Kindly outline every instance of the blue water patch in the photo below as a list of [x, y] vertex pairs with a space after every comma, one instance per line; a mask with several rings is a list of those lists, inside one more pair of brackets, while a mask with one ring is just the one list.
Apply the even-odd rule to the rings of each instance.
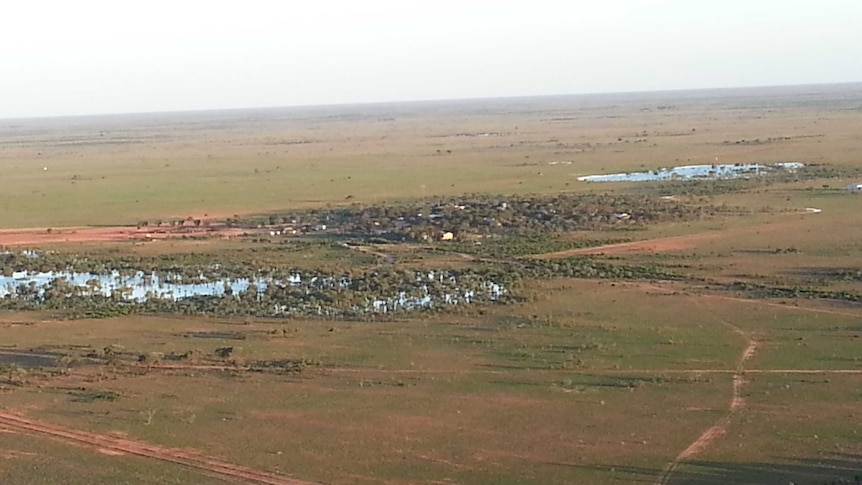
[[709, 180], [760, 177], [780, 171], [792, 172], [805, 166], [801, 163], [788, 162], [772, 164], [732, 164], [694, 165], [680, 166], [649, 171], [584, 176], [578, 177], [577, 181], [596, 182], [635, 182], [702, 179]]
[[[237, 293], [245, 291], [249, 288], [251, 280], [244, 278], [228, 280], [207, 281], [203, 276], [192, 282], [184, 282], [172, 274], [162, 278], [156, 273], [145, 275], [142, 271], [129, 276], [116, 271], [103, 274], [70, 272], [66, 271], [51, 271], [49, 272], [15, 272], [10, 276], [0, 275], [0, 297], [14, 296], [26, 292], [35, 292], [40, 295], [58, 279], [62, 279], [67, 287], [76, 289], [83, 294], [99, 294], [109, 297], [118, 292], [126, 300], [142, 302], [150, 298], [155, 298], [176, 300], [194, 296], [223, 296], [226, 292]], [[265, 290], [267, 282], [262, 279], [254, 281], [260, 290]]]

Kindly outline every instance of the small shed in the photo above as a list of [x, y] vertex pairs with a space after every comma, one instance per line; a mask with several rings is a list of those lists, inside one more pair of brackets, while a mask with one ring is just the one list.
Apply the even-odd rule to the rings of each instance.
[[454, 240], [454, 233], [450, 232], [443, 232], [441, 235], [440, 239], [444, 241], [449, 241]]

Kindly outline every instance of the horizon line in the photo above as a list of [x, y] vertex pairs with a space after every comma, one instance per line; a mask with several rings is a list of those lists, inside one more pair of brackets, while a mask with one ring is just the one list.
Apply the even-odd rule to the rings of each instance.
[[457, 102], [505, 100], [563, 97], [576, 97], [676, 93], [687, 93], [711, 91], [729, 91], [759, 89], [796, 88], [820, 86], [862, 85], [862, 81], [838, 81], [836, 82], [817, 82], [813, 83], [735, 86], [634, 90], [567, 93], [510, 95], [502, 96], [456, 97], [393, 100], [385, 101], [368, 101], [321, 103], [232, 107], [166, 110], [90, 113], [49, 115], [33, 116], [0, 116], [0, 121], [11, 121], [42, 120], [72, 118], [87, 118], [132, 116], [165, 115], [243, 111], [257, 111], [302, 108], [320, 108], [393, 105], [426, 104]]

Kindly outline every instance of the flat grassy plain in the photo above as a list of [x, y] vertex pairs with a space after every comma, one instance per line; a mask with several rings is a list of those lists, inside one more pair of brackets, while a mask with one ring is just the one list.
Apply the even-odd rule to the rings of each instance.
[[[659, 474], [664, 464], [727, 412], [732, 373], [746, 341], [721, 323], [729, 320], [756, 334], [762, 348], [751, 361], [744, 394], [748, 404], [712, 448], [681, 469], [679, 483], [698, 483], [696, 466], [735, 467], [858, 453], [858, 375], [754, 373], [786, 369], [862, 369], [858, 356], [859, 315], [809, 314], [795, 307], [776, 309], [755, 301], [733, 303], [669, 291], [646, 291], [638, 284], [561, 280], [536, 283], [537, 299], [529, 304], [486, 308], [483, 315], [447, 316], [372, 324], [340, 322], [200, 319], [147, 316], [65, 322], [33, 320], [33, 315], [8, 315], [3, 328], [4, 347], [66, 354], [119, 345], [131, 353], [200, 351], [206, 357], [222, 346], [242, 345], [244, 359], [302, 358], [316, 363], [299, 374], [136, 365], [74, 365], [58, 376], [32, 371], [23, 386], [5, 386], [3, 410], [24, 410], [30, 418], [104, 434], [126, 436], [169, 447], [194, 449], [232, 462], [324, 483], [408, 483], [446, 481], [458, 483], [628, 483]], [[41, 465], [47, 474], [63, 472], [69, 483], [91, 483], [92, 472], [44, 462], [52, 446], [35, 453], [29, 440], [7, 443], [9, 476], [18, 477]], [[143, 459], [124, 457], [101, 474], [127, 466], [146, 476]], [[187, 470], [166, 468], [158, 476], [181, 483]], [[82, 464], [106, 459], [96, 452], [81, 447]], [[233, 331], [243, 333], [245, 339], [194, 337]], [[837, 478], [845, 476], [810, 464], [808, 473]]]
[[858, 84], [810, 87], [533, 98], [522, 99], [305, 108], [0, 121], [0, 155], [4, 186], [0, 196], [0, 228], [134, 224], [142, 220], [246, 214], [287, 208], [471, 193], [554, 193], [566, 190], [615, 190], [621, 186], [578, 183], [577, 176], [599, 173], [643, 170], [682, 164], [792, 161], [854, 165], [862, 148], [860, 110], [862, 91]]
[[[61, 308], [0, 312], [0, 480], [4, 483], [287, 483], [287, 479], [333, 484], [482, 483], [541, 484], [795, 484], [853, 483], [862, 472], [862, 305], [848, 297], [862, 293], [861, 196], [842, 189], [852, 178], [839, 175], [685, 197], [702, 205], [731, 206], [736, 210], [698, 219], [557, 234], [562, 241], [627, 240], [627, 246], [586, 247], [596, 262], [635, 266], [656, 265], [674, 278], [523, 278], [512, 301], [370, 319], [149, 314], [80, 319]], [[363, 204], [462, 194], [665, 193], [655, 185], [578, 183], [580, 175], [650, 169], [677, 164], [798, 162], [827, 164], [846, 174], [862, 165], [862, 84], [739, 90], [117, 116], [42, 120], [0, 120], [0, 163], [5, 173], [0, 198], [0, 228], [118, 225], [193, 217], [220, 218], [288, 209]], [[56, 244], [25, 248], [54, 251], [70, 258], [146, 258], [237, 263], [266, 268], [374, 270], [386, 266], [409, 269], [509, 267], [573, 257], [555, 253], [500, 260], [446, 250], [445, 243], [369, 244], [360, 251], [314, 236], [296, 237], [304, 246], [258, 237]], [[189, 465], [185, 452], [266, 473], [255, 479], [230, 478], [213, 466]], [[18, 417], [56, 427], [48, 434], [15, 424]], [[130, 454], [115, 439], [162, 448]], [[100, 445], [67, 436], [69, 430], [87, 433]]]

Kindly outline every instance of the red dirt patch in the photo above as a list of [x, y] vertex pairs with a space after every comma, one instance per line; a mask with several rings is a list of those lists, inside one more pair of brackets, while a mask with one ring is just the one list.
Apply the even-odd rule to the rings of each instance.
[[31, 228], [17, 229], [6, 229], [0, 230], [0, 246], [36, 245], [73, 242], [112, 242], [136, 240], [142, 241], [184, 237], [229, 237], [241, 235], [244, 231], [236, 228], [231, 228], [221, 225], [213, 225], [198, 227], [143, 227], [139, 228], [130, 226], [98, 227]]

